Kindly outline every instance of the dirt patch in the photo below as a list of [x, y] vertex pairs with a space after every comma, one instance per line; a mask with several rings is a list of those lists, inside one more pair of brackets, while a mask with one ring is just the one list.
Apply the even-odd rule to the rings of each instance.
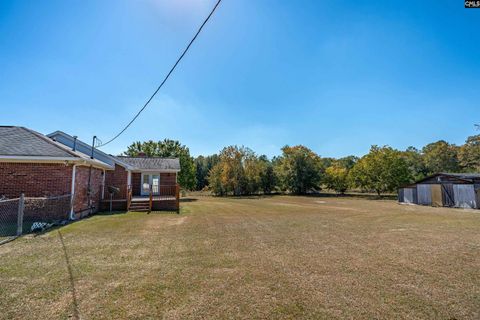
[[187, 219], [187, 217], [185, 216], [178, 218], [167, 221], [166, 220], [166, 225], [171, 226], [184, 224]]
[[143, 231], [141, 229], [141, 233], [145, 235], [148, 234], [154, 230], [159, 230], [170, 227], [177, 226], [184, 224], [188, 219], [188, 217], [184, 216], [180, 217], [174, 216], [176, 217], [166, 217], [163, 216], [159, 217], [153, 217], [145, 222]]

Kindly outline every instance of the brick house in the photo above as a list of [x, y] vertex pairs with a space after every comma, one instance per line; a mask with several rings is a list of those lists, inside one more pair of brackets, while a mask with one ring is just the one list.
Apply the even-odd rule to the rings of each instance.
[[[92, 148], [85, 143], [65, 133], [57, 131], [47, 136], [23, 127], [9, 126], [0, 126], [0, 197], [17, 198], [22, 192], [27, 197], [40, 197], [72, 194], [70, 215], [72, 219], [107, 208], [112, 197], [115, 208], [119, 210], [159, 210], [164, 209], [179, 210], [177, 175], [180, 170], [179, 159], [149, 158], [116, 157]], [[108, 186], [117, 187], [119, 192], [110, 197]]]

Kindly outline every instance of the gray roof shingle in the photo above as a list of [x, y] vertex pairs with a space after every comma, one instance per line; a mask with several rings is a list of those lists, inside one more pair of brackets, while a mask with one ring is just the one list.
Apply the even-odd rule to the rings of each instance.
[[180, 162], [178, 158], [172, 158], [150, 157], [136, 157], [118, 156], [117, 158], [121, 161], [130, 165], [137, 170], [180, 170]]
[[0, 155], [7, 156], [29, 156], [52, 157], [72, 158], [76, 158], [76, 156], [58, 145], [53, 141], [49, 141], [50, 139], [32, 130], [27, 129], [23, 127], [11, 126], [0, 126]]

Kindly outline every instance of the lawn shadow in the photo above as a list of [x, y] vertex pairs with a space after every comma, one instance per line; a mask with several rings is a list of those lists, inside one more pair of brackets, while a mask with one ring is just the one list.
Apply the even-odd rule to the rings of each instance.
[[314, 193], [301, 194], [285, 193], [274, 193], [268, 194], [248, 195], [232, 196], [234, 195], [214, 196], [214, 197], [230, 199], [236, 199], [240, 200], [245, 199], [250, 199], [259, 200], [269, 198], [273, 198], [278, 196], [301, 197], [308, 197], [331, 198], [354, 198], [368, 200], [397, 200], [397, 196], [391, 194], [381, 195], [379, 196], [375, 194], [367, 193], [352, 193], [338, 194], [327, 192], [318, 192]]
[[327, 193], [328, 192], [323, 193], [319, 192], [320, 193], [314, 193], [303, 195], [309, 197], [331, 198], [354, 198], [368, 200], [396, 200], [398, 196], [392, 194], [380, 195], [368, 193], [347, 193], [343, 194]]
[[269, 198], [272, 198], [282, 194], [274, 193], [276, 194], [271, 193], [273, 194], [262, 194], [242, 195], [227, 195], [219, 196], [221, 195], [215, 196], [212, 197], [217, 198], [234, 199], [241, 200], [245, 200], [252, 199], [257, 200]]
[[72, 295], [73, 311], [73, 318], [77, 320], [80, 319], [79, 315], [77, 298], [75, 286], [72, 269], [69, 257], [66, 248], [63, 237], [59, 229], [58, 232], [59, 237], [62, 247], [68, 272], [71, 290]]
[[121, 211], [115, 211], [109, 212], [111, 211], [105, 211], [99, 212], [95, 214], [93, 214], [82, 219], [88, 218], [97, 215], [103, 216], [118, 215], [125, 214], [128, 212], [123, 210]]
[[186, 198], [182, 198], [178, 201], [183, 202], [195, 202], [199, 200], [196, 198], [192, 198], [188, 197]]

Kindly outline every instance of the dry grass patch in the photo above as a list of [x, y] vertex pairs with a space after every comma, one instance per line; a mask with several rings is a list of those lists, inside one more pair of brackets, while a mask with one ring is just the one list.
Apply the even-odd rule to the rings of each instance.
[[[137, 318], [189, 319], [210, 318], [222, 319], [423, 318], [463, 319], [480, 317], [480, 212], [476, 211], [399, 205], [392, 201], [376, 201], [351, 198], [275, 197], [257, 198], [220, 198], [202, 197], [182, 205], [182, 215], [133, 213], [93, 217], [36, 237], [27, 236], [0, 247], [0, 318], [42, 318], [59, 319], [78, 316], [84, 319]], [[72, 276], [70, 280], [66, 256], [69, 262]], [[60, 234], [65, 245], [63, 251]]]

